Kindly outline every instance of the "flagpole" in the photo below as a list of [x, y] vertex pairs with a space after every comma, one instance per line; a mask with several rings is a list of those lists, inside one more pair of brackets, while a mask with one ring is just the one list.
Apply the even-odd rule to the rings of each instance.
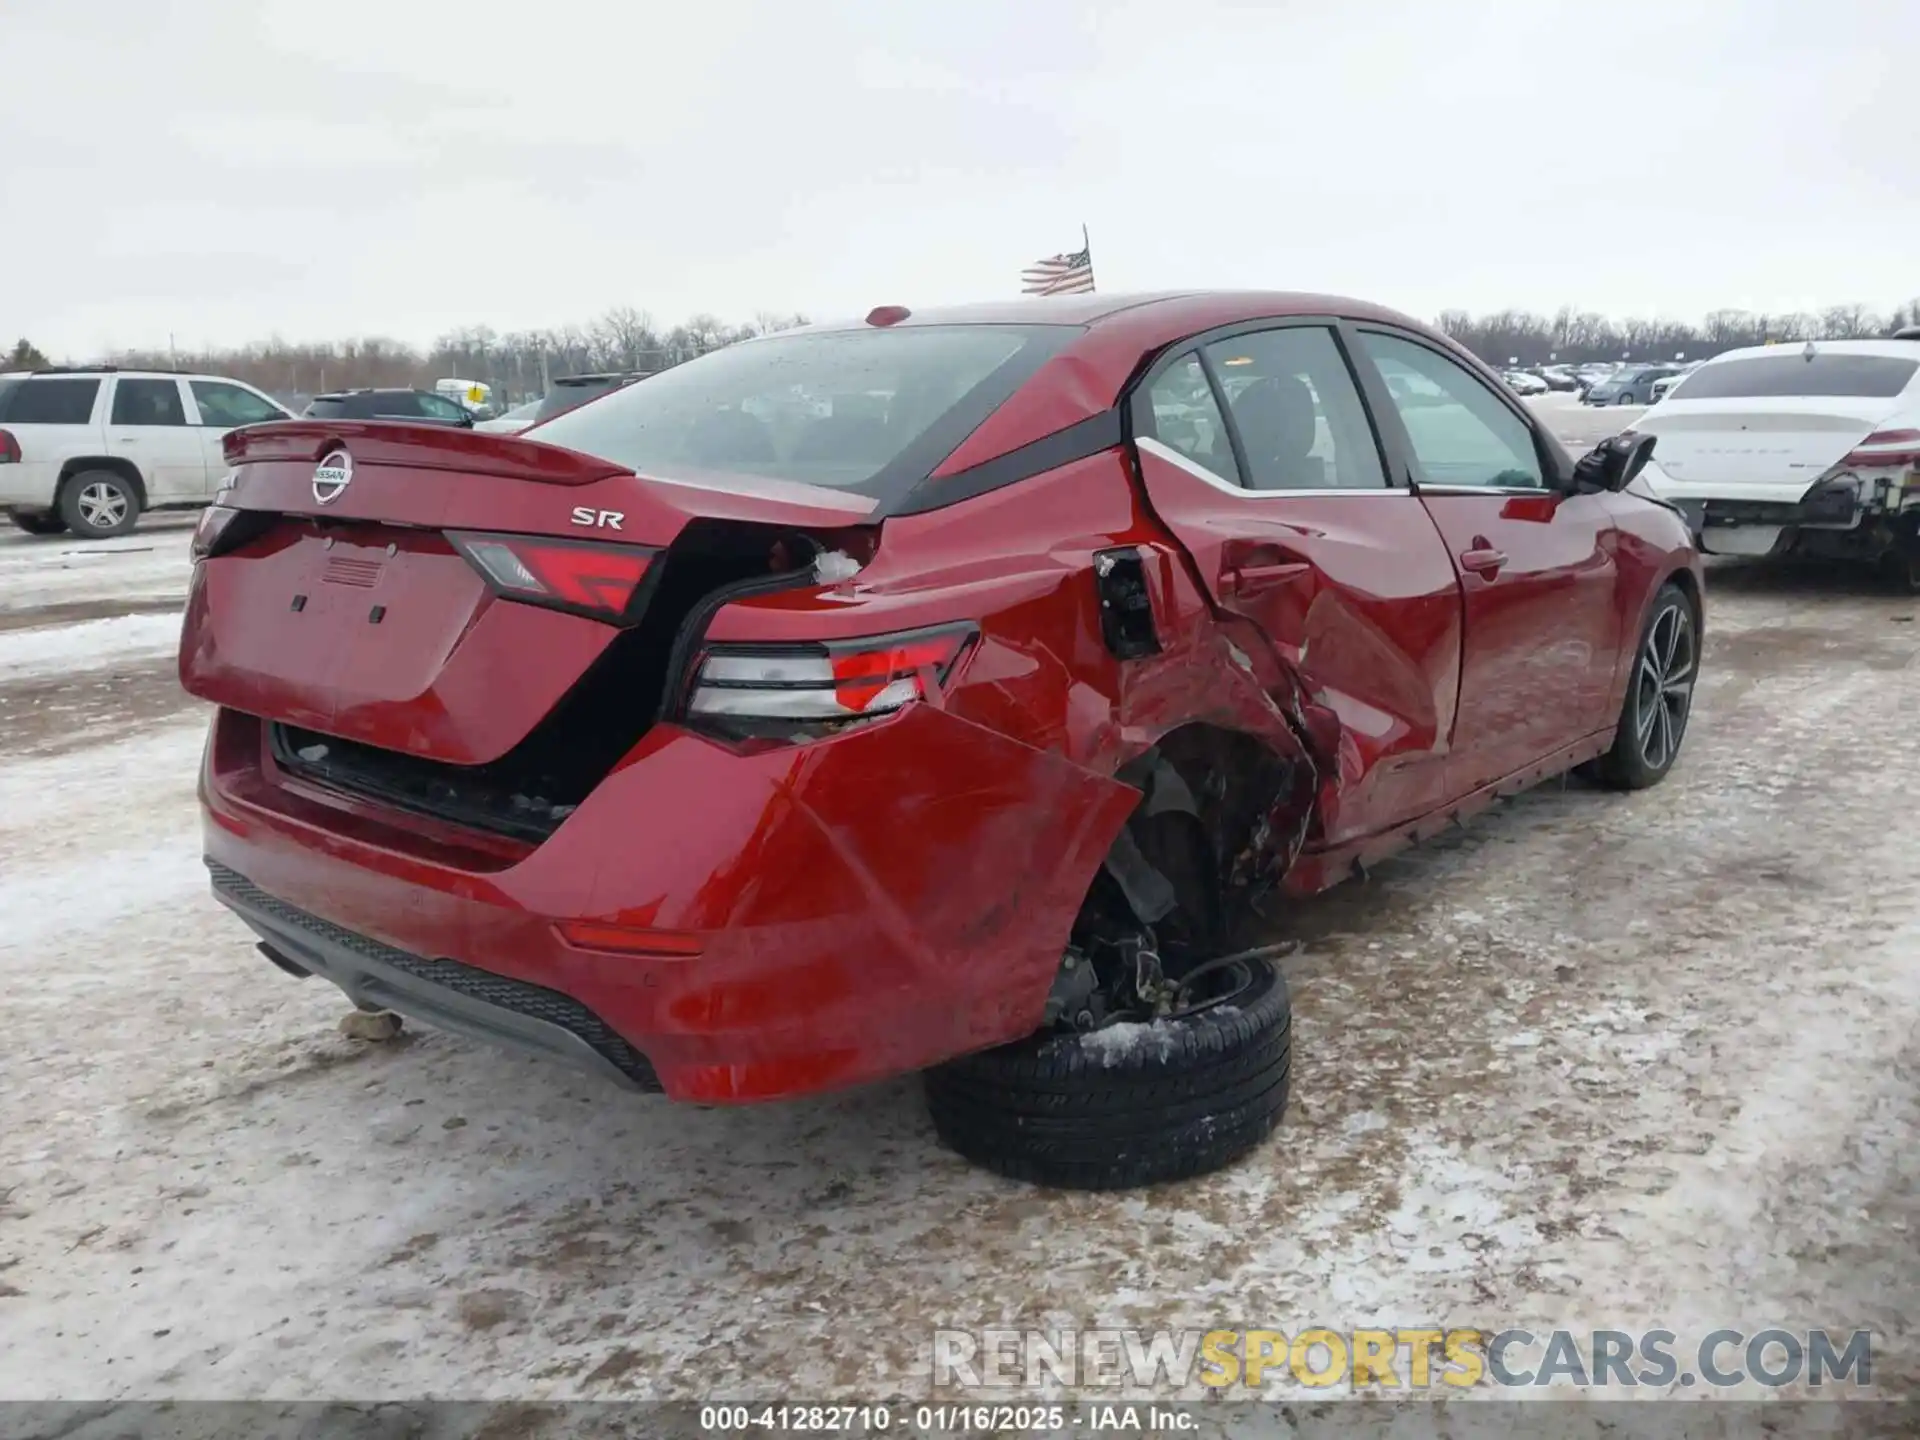
[[1091, 263], [1090, 241], [1087, 224], [1083, 221], [1083, 252], [1087, 258], [1089, 270], [1089, 280], [1093, 281], [1093, 275]]

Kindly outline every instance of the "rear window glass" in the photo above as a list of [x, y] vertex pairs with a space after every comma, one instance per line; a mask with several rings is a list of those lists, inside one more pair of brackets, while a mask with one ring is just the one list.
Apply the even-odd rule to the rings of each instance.
[[641, 472], [712, 471], [882, 494], [904, 489], [924, 476], [1044, 361], [1077, 333], [1076, 327], [957, 325], [790, 333], [737, 344], [664, 371], [542, 425], [536, 438], [608, 459]]
[[555, 387], [539, 402], [533, 423], [542, 423], [578, 407], [621, 386], [624, 382], [614, 379], [578, 382], [556, 382]]
[[1920, 360], [1874, 355], [1817, 352], [1810, 358], [1797, 351], [1775, 356], [1759, 356], [1706, 364], [1668, 392], [1669, 400], [1821, 396], [1888, 398], [1900, 395], [1920, 368]]
[[315, 399], [304, 412], [308, 418], [339, 419], [394, 419], [419, 420], [423, 413], [418, 396], [411, 392], [365, 394]]
[[0, 382], [0, 423], [29, 424], [79, 425], [89, 422], [100, 383], [97, 378], [34, 378]]

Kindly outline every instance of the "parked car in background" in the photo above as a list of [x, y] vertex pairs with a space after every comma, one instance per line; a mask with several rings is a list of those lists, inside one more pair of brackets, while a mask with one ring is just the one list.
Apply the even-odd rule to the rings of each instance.
[[1643, 405], [1651, 403], [1653, 383], [1661, 378], [1681, 374], [1683, 367], [1676, 364], [1626, 366], [1594, 384], [1582, 397], [1585, 403], [1597, 405]]
[[221, 447], [223, 437], [237, 427], [290, 418], [289, 411], [253, 387], [223, 376], [96, 367], [46, 369], [0, 375], [0, 505], [14, 526], [37, 536], [70, 532], [91, 539], [130, 532], [144, 511], [205, 505], [228, 470]]
[[1568, 368], [1561, 366], [1544, 366], [1535, 372], [1547, 385], [1551, 391], [1572, 393], [1580, 389], [1580, 382]]
[[482, 433], [517, 434], [532, 424], [542, 405], [542, 400], [533, 400], [514, 407], [495, 417], [477, 421], [474, 428]]
[[308, 418], [338, 420], [376, 419], [409, 421], [468, 428], [476, 424], [473, 413], [458, 401], [432, 391], [397, 388], [367, 388], [335, 392], [314, 397], [303, 413]]
[[1654, 380], [1650, 388], [1650, 403], [1657, 404], [1677, 385], [1684, 379], [1688, 371], [1681, 371]]
[[1902, 587], [1920, 593], [1920, 339], [1825, 341], [1743, 348], [1715, 357], [1679, 379], [1663, 400], [1634, 423], [1635, 432], [1658, 436], [1657, 458], [1644, 472], [1649, 489], [1686, 512], [1704, 550], [1713, 554], [1838, 559], [1883, 564]]
[[1502, 377], [1507, 386], [1517, 394], [1524, 396], [1538, 395], [1548, 393], [1550, 387], [1544, 379], [1530, 372], [1519, 370], [1504, 371]]
[[554, 378], [533, 423], [540, 424], [645, 378], [655, 372], [639, 372], [629, 371], [580, 374]]
[[[323, 977], [358, 1002], [588, 1067], [614, 1084], [704, 1105], [772, 1100], [923, 1070], [935, 1131], [960, 1154], [1023, 1180], [1094, 1189], [1211, 1172], [1257, 1144], [1279, 1123], [1290, 1093], [1291, 1009], [1272, 946], [1241, 947], [1266, 899], [1316, 893], [1516, 791], [1579, 765], [1620, 790], [1658, 784], [1681, 752], [1700, 654], [1700, 563], [1681, 517], [1631, 488], [1655, 442], [1621, 434], [1577, 462], [1494, 372], [1426, 325], [1375, 306], [1321, 295], [1064, 296], [919, 314], [888, 305], [853, 323], [787, 331], [720, 349], [512, 437], [313, 419], [239, 432], [229, 497], [203, 519], [178, 661], [184, 685], [216, 709], [199, 785], [212, 887], [288, 975]], [[289, 604], [343, 576], [354, 603]]]

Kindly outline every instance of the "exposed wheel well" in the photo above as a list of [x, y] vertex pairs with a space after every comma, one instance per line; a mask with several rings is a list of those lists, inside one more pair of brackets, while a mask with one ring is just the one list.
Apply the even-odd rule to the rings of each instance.
[[1144, 797], [1110, 852], [1102, 873], [1116, 882], [1137, 919], [1152, 925], [1173, 914], [1193, 944], [1219, 945], [1237, 928], [1250, 906], [1276, 885], [1298, 853], [1312, 819], [1317, 773], [1304, 752], [1281, 753], [1267, 739], [1210, 723], [1194, 723], [1176, 728], [1120, 769], [1116, 777], [1140, 789]]
[[61, 492], [78, 475], [91, 471], [108, 471], [116, 474], [129, 482], [142, 509], [148, 508], [148, 498], [143, 479], [137, 467], [123, 458], [104, 456], [72, 459], [63, 464], [56, 491], [56, 503]]

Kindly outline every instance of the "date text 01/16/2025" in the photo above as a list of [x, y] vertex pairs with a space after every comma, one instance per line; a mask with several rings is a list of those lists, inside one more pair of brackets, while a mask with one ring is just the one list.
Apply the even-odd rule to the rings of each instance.
[[925, 1435], [1023, 1432], [1056, 1436], [1075, 1432], [1183, 1432], [1197, 1428], [1197, 1417], [1186, 1409], [1152, 1404], [919, 1404], [833, 1405], [829, 1404], [709, 1405], [700, 1407], [700, 1429], [708, 1433], [837, 1434], [866, 1435], [894, 1431]]

